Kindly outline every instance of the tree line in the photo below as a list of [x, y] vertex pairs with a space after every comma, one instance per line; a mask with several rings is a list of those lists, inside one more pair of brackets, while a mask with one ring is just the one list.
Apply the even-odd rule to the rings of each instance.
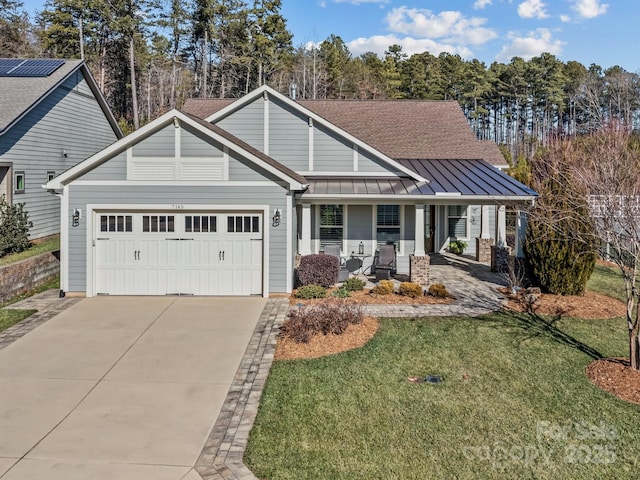
[[544, 53], [529, 60], [515, 57], [508, 63], [495, 62], [488, 66], [479, 60], [466, 60], [457, 55], [442, 53], [436, 56], [428, 52], [406, 55], [400, 45], [390, 45], [382, 57], [370, 52], [355, 57], [340, 36], [331, 35], [319, 44], [294, 46], [281, 11], [282, 0], [48, 0], [32, 21], [24, 11], [20, 0], [0, 0], [0, 57], [37, 56], [59, 58], [84, 58], [117, 117], [127, 126], [135, 128], [174, 107], [180, 108], [187, 97], [239, 97], [265, 83], [286, 94], [295, 83], [298, 98], [309, 99], [353, 98], [358, 99], [412, 99], [455, 100], [460, 104], [478, 138], [492, 140], [504, 146], [507, 158], [530, 157], [539, 145], [547, 145], [553, 139], [595, 131], [614, 122], [632, 129], [639, 125], [640, 76], [616, 66], [606, 68], [596, 65], [585, 66], [575, 61], [562, 62], [552, 54]]

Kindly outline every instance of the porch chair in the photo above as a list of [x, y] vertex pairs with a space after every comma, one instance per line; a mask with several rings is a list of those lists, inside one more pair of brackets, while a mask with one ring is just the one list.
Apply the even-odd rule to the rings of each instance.
[[324, 254], [333, 256], [337, 257], [339, 261], [338, 280], [339, 283], [346, 281], [349, 277], [350, 273], [345, 264], [345, 259], [340, 256], [340, 245], [325, 245], [324, 250]]
[[385, 245], [381, 245], [374, 259], [373, 268], [376, 277], [376, 281], [390, 279], [392, 273], [395, 273], [396, 269], [396, 259], [395, 244], [387, 244]]

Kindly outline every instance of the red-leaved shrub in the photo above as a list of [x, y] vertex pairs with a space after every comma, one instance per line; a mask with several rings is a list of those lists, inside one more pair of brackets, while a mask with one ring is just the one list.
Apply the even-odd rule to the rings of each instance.
[[298, 286], [311, 285], [309, 284], [318, 285], [328, 288], [335, 284], [338, 278], [339, 262], [338, 258], [332, 255], [316, 254], [302, 256], [297, 271]]
[[361, 324], [365, 316], [362, 306], [352, 302], [339, 299], [329, 299], [318, 304], [302, 306], [289, 312], [288, 319], [281, 327], [281, 332], [286, 336], [299, 343], [308, 343], [312, 336], [319, 333], [326, 334], [342, 334], [350, 324]]

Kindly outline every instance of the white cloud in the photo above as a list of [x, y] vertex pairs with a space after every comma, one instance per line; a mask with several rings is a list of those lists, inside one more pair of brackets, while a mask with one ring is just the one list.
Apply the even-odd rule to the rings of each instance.
[[476, 9], [483, 9], [488, 6], [492, 4], [492, 0], [476, 0], [474, 3], [473, 8]]
[[601, 0], [576, 0], [572, 8], [577, 12], [580, 17], [590, 19], [605, 14], [609, 6], [609, 5], [601, 2]]
[[355, 5], [359, 5], [365, 3], [380, 3], [385, 4], [389, 3], [390, 0], [332, 0], [336, 3], [347, 3]]
[[535, 18], [539, 19], [548, 18], [549, 15], [545, 11], [546, 6], [542, 0], [525, 0], [524, 2], [520, 3], [517, 10], [520, 17], [525, 18]]
[[567, 23], [571, 21], [571, 17], [563, 14], [564, 15], [560, 15], [560, 19], [563, 23]]
[[503, 62], [509, 62], [513, 57], [517, 56], [527, 60], [544, 52], [548, 52], [555, 55], [561, 54], [564, 42], [552, 38], [551, 32], [545, 28], [540, 28], [524, 36], [519, 36], [514, 32], [509, 32], [510, 43], [504, 46], [496, 57], [496, 61]]
[[414, 36], [420, 38], [444, 38], [446, 42], [456, 44], [480, 44], [485, 43], [497, 37], [496, 31], [483, 26], [487, 20], [479, 17], [465, 18], [459, 11], [445, 11], [435, 14], [429, 10], [423, 9], [409, 8], [404, 6], [391, 10], [387, 15], [386, 20], [390, 31], [397, 33]]
[[427, 38], [416, 38], [408, 37], [400, 38], [395, 35], [391, 34], [389, 35], [380, 35], [364, 38], [358, 38], [347, 43], [349, 49], [352, 54], [356, 56], [369, 52], [373, 52], [382, 57], [391, 45], [397, 44], [402, 46], [402, 51], [409, 56], [427, 51], [433, 55], [438, 55], [443, 52], [447, 52], [453, 54], [457, 54], [466, 59], [473, 58], [473, 52], [466, 47], [439, 43]]

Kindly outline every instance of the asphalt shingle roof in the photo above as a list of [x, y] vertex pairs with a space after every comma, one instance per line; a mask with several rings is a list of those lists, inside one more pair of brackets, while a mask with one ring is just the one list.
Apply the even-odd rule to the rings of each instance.
[[44, 97], [61, 82], [65, 79], [82, 64], [82, 60], [65, 60], [65, 63], [47, 77], [0, 77], [0, 134], [4, 133], [11, 124]]
[[[495, 166], [506, 166], [506, 162], [495, 142], [477, 140], [470, 127], [458, 103], [453, 101], [385, 100], [299, 100], [299, 104], [369, 145], [391, 158], [434, 159], [483, 159]], [[184, 111], [201, 118], [207, 118], [232, 103], [235, 99], [188, 99], [183, 108]]]

